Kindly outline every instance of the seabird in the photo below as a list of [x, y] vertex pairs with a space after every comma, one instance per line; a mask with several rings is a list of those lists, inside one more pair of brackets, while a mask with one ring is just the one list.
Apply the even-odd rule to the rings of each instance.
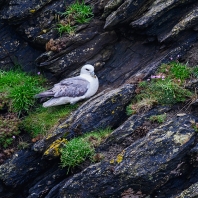
[[99, 86], [99, 82], [97, 77], [94, 73], [94, 68], [91, 64], [86, 64], [81, 68], [80, 75], [75, 77], [65, 79], [54, 85], [53, 88], [39, 94], [35, 95], [35, 98], [45, 98], [52, 97], [52, 98], [44, 103], [43, 102], [43, 107], [48, 107], [60, 105], [67, 104], [67, 103], [74, 104], [79, 101], [84, 99], [89, 98], [94, 95], [97, 91]]

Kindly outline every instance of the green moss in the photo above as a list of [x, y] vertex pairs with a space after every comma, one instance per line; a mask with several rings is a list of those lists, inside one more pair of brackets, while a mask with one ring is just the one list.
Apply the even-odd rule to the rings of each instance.
[[77, 105], [66, 105], [62, 106], [57, 106], [48, 108], [44, 108], [41, 106], [37, 108], [36, 109], [34, 112], [32, 112], [22, 120], [21, 127], [26, 131], [32, 135], [32, 137], [35, 137], [39, 135], [48, 135], [46, 134], [62, 120], [60, 119], [65, 119], [69, 114], [69, 113], [74, 110], [79, 106]]
[[94, 161], [95, 150], [94, 148], [98, 146], [111, 132], [112, 131], [108, 128], [106, 129], [88, 133], [84, 135], [81, 137], [75, 138], [68, 142], [61, 150], [61, 166], [64, 167], [68, 167], [68, 171], [72, 168], [78, 165], [84, 161], [89, 158], [90, 160]]
[[140, 82], [136, 90], [137, 95], [136, 96], [133, 100], [131, 104], [127, 107], [127, 114], [129, 115], [152, 108], [155, 104], [170, 104], [168, 105], [174, 104], [178, 102], [183, 102], [192, 97], [193, 93], [187, 89], [185, 87], [185, 82], [190, 78], [192, 74], [192, 70], [188, 67], [187, 66], [177, 62], [172, 62], [174, 63], [167, 64], [163, 64], [158, 70], [156, 74], [150, 77], [152, 78], [147, 81], [144, 81]]
[[162, 114], [160, 115], [154, 115], [149, 118], [150, 121], [155, 122], [161, 123], [165, 122], [166, 118], [166, 114]]
[[83, 0], [81, 3], [78, 1], [76, 1], [76, 2], [67, 7], [65, 12], [61, 14], [66, 18], [63, 20], [61, 20], [59, 24], [56, 25], [59, 27], [55, 28], [59, 31], [60, 36], [65, 32], [72, 35], [75, 31], [76, 25], [81, 24], [88, 23], [91, 19], [93, 16], [93, 12], [91, 6], [87, 5], [86, 6]]
[[23, 113], [28, 112], [35, 103], [34, 95], [38, 93], [43, 90], [42, 84], [46, 81], [45, 80], [42, 76], [33, 76], [24, 72], [20, 70], [13, 70], [5, 72], [5, 71], [0, 70], [0, 94], [1, 98], [0, 102], [1, 104], [1, 108], [6, 105], [9, 107], [9, 111], [13, 112], [17, 112], [19, 114]]
[[187, 79], [191, 77], [190, 76], [192, 72], [192, 70], [185, 64], [184, 64], [177, 62], [172, 62], [169, 64], [161, 64], [163, 65], [159, 68], [158, 72], [160, 72], [164, 73], [164, 74], [172, 79], [180, 79], [182, 81]]

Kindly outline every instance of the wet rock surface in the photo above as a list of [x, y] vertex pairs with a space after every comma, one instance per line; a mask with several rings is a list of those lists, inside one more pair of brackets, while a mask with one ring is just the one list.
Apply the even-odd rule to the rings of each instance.
[[178, 119], [174, 119], [149, 132], [146, 137], [132, 144], [121, 152], [115, 159], [108, 162], [102, 162], [89, 167], [66, 182], [66, 183], [60, 193], [62, 197], [96, 197], [99, 195], [103, 197], [111, 196], [120, 197], [122, 192], [130, 186], [133, 190], [142, 192], [147, 194], [151, 194], [156, 189], [164, 184], [174, 176], [174, 171], [182, 162], [190, 149], [193, 147], [195, 139], [195, 131], [191, 127], [190, 119], [197, 119], [190, 116], [185, 116]]
[[[83, 64], [88, 63], [93, 64], [100, 81], [100, 88], [98, 94], [81, 105], [68, 119], [64, 121], [55, 129], [51, 135], [35, 143], [31, 150], [24, 150], [14, 154], [10, 159], [0, 166], [0, 196], [6, 198], [17, 197], [26, 197], [30, 198], [41, 197], [51, 198], [60, 197], [124, 197], [128, 196], [141, 197], [148, 195], [152, 197], [197, 197], [197, 191], [198, 173], [197, 135], [191, 123], [198, 122], [196, 105], [193, 107], [194, 111], [184, 116], [171, 116], [165, 124], [148, 126], [148, 117], [154, 114], [168, 113], [171, 111], [170, 107], [158, 107], [139, 115], [134, 115], [128, 118], [125, 107], [133, 97], [136, 83], [154, 73], [161, 63], [167, 63], [173, 60], [178, 60], [193, 66], [198, 65], [198, 57], [197, 53], [198, 45], [198, 18], [197, 14], [198, 4], [196, 0], [170, 0], [166, 1], [158, 0], [126, 0], [84, 1], [93, 7], [94, 16], [90, 23], [78, 26], [74, 35], [64, 34], [60, 35], [56, 30], [58, 21], [63, 19], [62, 13], [73, 0], [67, 1], [58, 0], [54, 1], [46, 0], [22, 1], [8, 0], [0, 1], [0, 69], [8, 69], [20, 64], [23, 70], [32, 72], [43, 71], [49, 79], [60, 80], [65, 77], [75, 76]], [[59, 159], [52, 159], [58, 156], [56, 150], [65, 142], [65, 138], [70, 139], [90, 131], [111, 125], [114, 130], [110, 136], [96, 149], [98, 153], [102, 153], [105, 157], [101, 162], [88, 164], [83, 171], [79, 168], [67, 175], [65, 169], [61, 169]], [[195, 81], [193, 89], [198, 87]]]

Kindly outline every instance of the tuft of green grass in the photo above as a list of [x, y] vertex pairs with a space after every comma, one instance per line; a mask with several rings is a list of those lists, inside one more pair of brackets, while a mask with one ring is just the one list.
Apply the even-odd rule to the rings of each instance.
[[165, 113], [164, 114], [156, 115], [151, 116], [149, 119], [150, 121], [159, 123], [160, 124], [164, 122], [165, 122], [166, 118], [167, 117]]
[[4, 71], [0, 70], [0, 96], [2, 96], [4, 103], [7, 103], [7, 107], [8, 105], [10, 111], [19, 113], [20, 114], [23, 112], [28, 112], [30, 109], [35, 103], [34, 95], [42, 91], [43, 91], [43, 89], [42, 85], [45, 81], [45, 79], [41, 76], [32, 76], [20, 70], [16, 70]]
[[192, 69], [192, 73], [195, 78], [198, 78], [198, 66], [197, 66], [193, 68]]
[[68, 167], [68, 171], [72, 168], [78, 165], [87, 159], [89, 159], [92, 161], [94, 161], [95, 150], [94, 148], [98, 146], [111, 132], [110, 128], [108, 128], [106, 129], [88, 133], [82, 136], [71, 140], [62, 148], [61, 149], [61, 166], [64, 167]]
[[[158, 104], [174, 104], [178, 102], [183, 102], [188, 98], [192, 96], [192, 93], [188, 90], [183, 87], [179, 82], [179, 84], [176, 82], [172, 80], [167, 78], [168, 79], [162, 80], [152, 81], [150, 85], [148, 87], [147, 91], [151, 92], [151, 93], [155, 95], [156, 100]], [[153, 93], [152, 92], [153, 90]]]
[[161, 64], [163, 65], [159, 68], [158, 72], [161, 73], [159, 72], [163, 73], [168, 76], [172, 79], [178, 79], [182, 81], [187, 79], [190, 78], [191, 73], [192, 73], [190, 68], [185, 64], [184, 64], [177, 62], [172, 62], [169, 64]]
[[69, 170], [69, 169], [74, 167], [78, 165], [84, 161], [89, 157], [90, 159], [94, 154], [94, 148], [90, 146], [90, 144], [89, 143], [85, 141], [80, 138], [74, 138], [73, 140], [69, 141], [61, 151], [61, 166], [64, 167], [68, 166], [68, 172]]
[[86, 23], [90, 21], [90, 20], [93, 16], [93, 12], [91, 6], [85, 4], [83, 0], [81, 3], [78, 1], [76, 1], [76, 2], [67, 7], [66, 11], [62, 14], [69, 18], [73, 18], [74, 21], [81, 24], [84, 23]]
[[75, 27], [70, 25], [69, 23], [64, 25], [60, 24], [57, 24], [57, 28], [56, 28], [60, 35], [60, 36], [65, 32], [71, 35], [73, 35], [75, 31]]
[[22, 128], [26, 131], [31, 134], [32, 137], [36, 137], [39, 135], [43, 135], [43, 136], [47, 135], [48, 132], [59, 123], [60, 120], [64, 118], [71, 113], [71, 111], [76, 109], [78, 107], [77, 103], [76, 105], [71, 105], [57, 106], [49, 108], [44, 108], [41, 106], [37, 108], [36, 109], [34, 112], [29, 113], [29, 115], [24, 118], [21, 123], [21, 128]]
[[172, 62], [174, 63], [167, 64], [163, 64], [158, 70], [156, 75], [151, 76], [151, 80], [150, 78], [149, 81], [144, 81], [140, 82], [137, 88], [136, 92], [137, 94], [130, 105], [128, 106], [126, 110], [128, 115], [129, 115], [140, 112], [141, 111], [149, 109], [156, 104], [174, 104], [178, 102], [183, 102], [187, 100], [189, 98], [193, 96], [192, 92], [185, 88], [185, 81], [190, 78], [191, 74], [192, 74], [192, 70], [188, 67], [187, 66], [177, 62]]
[[63, 21], [63, 24], [61, 23], [57, 25], [59, 27], [57, 28], [56, 28], [60, 35], [61, 35], [65, 32], [71, 35], [73, 35], [75, 31], [75, 24], [81, 24], [88, 23], [91, 19], [93, 17], [93, 13], [92, 8], [91, 6], [85, 4], [83, 0], [81, 3], [78, 1], [76, 1], [76, 2], [67, 7], [65, 12], [61, 14], [66, 17], [65, 18]]

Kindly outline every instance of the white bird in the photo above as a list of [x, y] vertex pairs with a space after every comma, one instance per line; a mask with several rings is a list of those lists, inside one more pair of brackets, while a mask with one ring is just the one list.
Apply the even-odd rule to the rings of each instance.
[[39, 94], [35, 95], [35, 98], [45, 98], [52, 97], [52, 98], [44, 103], [43, 102], [43, 107], [48, 107], [60, 105], [67, 104], [67, 103], [74, 104], [77, 102], [86, 98], [89, 98], [94, 95], [97, 91], [99, 86], [99, 82], [97, 77], [94, 73], [94, 68], [91, 64], [86, 64], [81, 68], [80, 75], [75, 77], [65, 79], [56, 84], [55, 84], [53, 88]]

